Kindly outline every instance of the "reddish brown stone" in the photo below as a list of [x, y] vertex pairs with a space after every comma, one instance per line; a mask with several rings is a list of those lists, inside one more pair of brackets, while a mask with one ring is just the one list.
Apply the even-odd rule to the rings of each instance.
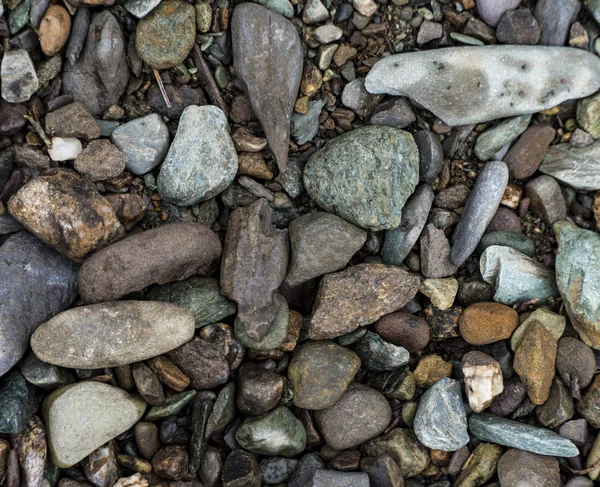
[[533, 125], [527, 129], [504, 157], [504, 161], [507, 165], [509, 169], [510, 178], [524, 179], [533, 175], [541, 163], [544, 156], [555, 136], [555, 129], [548, 125]]
[[400, 312], [396, 312], [385, 316], [375, 323], [375, 331], [385, 340], [396, 345], [404, 347], [411, 353], [421, 350], [428, 344], [430, 337], [430, 331], [427, 322], [422, 318], [408, 313]]

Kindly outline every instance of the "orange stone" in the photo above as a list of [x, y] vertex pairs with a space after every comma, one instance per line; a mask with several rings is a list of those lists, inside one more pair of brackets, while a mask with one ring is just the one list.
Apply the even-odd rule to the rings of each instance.
[[475, 345], [483, 345], [493, 343], [501, 340], [508, 339], [519, 324], [519, 317], [517, 312], [513, 309], [503, 304], [491, 302], [477, 303], [471, 305], [465, 309], [459, 321], [459, 328], [461, 336], [469, 343]]

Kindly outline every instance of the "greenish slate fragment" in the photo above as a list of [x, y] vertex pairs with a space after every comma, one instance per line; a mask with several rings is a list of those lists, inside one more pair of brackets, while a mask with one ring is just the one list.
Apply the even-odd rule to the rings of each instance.
[[507, 144], [512, 142], [527, 129], [532, 116], [528, 114], [508, 119], [502, 122], [496, 126], [490, 129], [485, 131], [477, 137], [475, 148], [475, 153], [480, 160], [487, 161], [495, 154]]
[[179, 305], [189, 309], [194, 314], [196, 329], [210, 324], [216, 323], [229, 316], [235, 314], [236, 310], [235, 304], [221, 294], [219, 283], [217, 279], [194, 276], [185, 280], [166, 284], [152, 288], [147, 295], [147, 300], [167, 302]]
[[536, 257], [535, 244], [532, 239], [524, 235], [511, 232], [498, 231], [484, 234], [477, 248], [478, 253], [482, 253], [489, 247], [493, 245], [499, 245], [512, 248], [530, 257]]
[[325, 104], [324, 100], [310, 101], [308, 113], [304, 114], [296, 113], [296, 112], [292, 114], [291, 130], [291, 136], [295, 138], [296, 142], [301, 145], [313, 139], [317, 135], [319, 126], [319, 117], [322, 109]]
[[259, 0], [260, 4], [270, 10], [282, 15], [287, 18], [293, 18], [294, 14], [293, 6], [291, 4], [288, 0]]
[[32, 384], [43, 389], [52, 389], [72, 383], [76, 381], [75, 376], [71, 370], [41, 361], [32, 351], [22, 362], [20, 367], [21, 372], [27, 381]]
[[22, 0], [16, 8], [9, 13], [8, 17], [8, 21], [10, 32], [13, 35], [17, 33], [26, 25], [29, 20], [29, 15], [33, 0]]
[[167, 398], [164, 403], [158, 406], [153, 406], [146, 415], [144, 421], [154, 421], [165, 418], [169, 416], [177, 414], [184, 409], [197, 394], [196, 390], [192, 390], [186, 391], [174, 395]]
[[235, 409], [236, 387], [234, 382], [230, 382], [222, 388], [215, 402], [211, 413], [208, 419], [205, 434], [205, 438], [208, 439], [214, 432], [218, 433], [224, 430], [227, 425], [235, 418], [236, 408]]
[[409, 352], [403, 347], [394, 345], [385, 341], [379, 334], [369, 331], [352, 347], [360, 358], [362, 365], [373, 371], [388, 371], [396, 369], [408, 363], [409, 359]]
[[469, 429], [472, 435], [482, 441], [486, 441], [543, 455], [562, 457], [573, 457], [579, 455], [579, 450], [571, 441], [557, 434], [550, 430], [503, 418], [488, 413], [474, 414], [469, 418]]
[[100, 133], [101, 137], [110, 137], [115, 129], [121, 124], [117, 121], [111, 121], [107, 120], [95, 119], [98, 124], [100, 128]]
[[480, 40], [470, 36], [456, 32], [451, 32], [450, 37], [460, 43], [475, 46], [483, 46], [484, 42]]
[[275, 317], [272, 322], [266, 335], [260, 340], [254, 340], [247, 335], [244, 325], [238, 318], [235, 319], [234, 326], [234, 330], [236, 337], [242, 345], [255, 350], [271, 350], [280, 346], [284, 341], [288, 333], [289, 327], [289, 310], [287, 302], [281, 295], [277, 295], [277, 299], [279, 304]]
[[353, 331], [345, 334], [341, 336], [336, 339], [338, 343], [342, 346], [346, 347], [358, 341], [364, 337], [368, 331], [368, 327], [361, 327]]
[[11, 434], [15, 434], [21, 431], [26, 427], [28, 422], [35, 413], [39, 404], [39, 400], [36, 394], [34, 387], [26, 381], [22, 374], [16, 370], [12, 370], [0, 380], [0, 433]]

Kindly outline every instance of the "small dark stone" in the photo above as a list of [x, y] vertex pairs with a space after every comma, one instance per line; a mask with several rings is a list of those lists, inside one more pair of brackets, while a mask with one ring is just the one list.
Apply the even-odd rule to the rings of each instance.
[[435, 133], [427, 130], [420, 130], [414, 134], [414, 138], [419, 150], [420, 160], [420, 165], [419, 170], [420, 180], [432, 184], [438, 176], [444, 164], [444, 157], [442, 145]]
[[560, 426], [558, 433], [562, 436], [569, 439], [577, 446], [581, 448], [587, 443], [588, 439], [588, 425], [586, 419], [578, 419], [569, 421]]
[[207, 442], [206, 430], [209, 417], [213, 408], [213, 404], [211, 400], [207, 399], [203, 399], [195, 402], [192, 407], [192, 434], [189, 446], [190, 456], [189, 473], [195, 474], [201, 466]]
[[459, 184], [440, 191], [437, 195], [434, 201], [434, 206], [444, 209], [450, 210], [454, 210], [463, 206], [467, 200], [469, 193], [469, 188], [463, 184]]
[[411, 106], [407, 99], [403, 97], [391, 99], [378, 105], [374, 110], [369, 122], [373, 125], [379, 125], [392, 127], [402, 129], [415, 122], [416, 118]]
[[360, 469], [368, 475], [372, 486], [383, 487], [403, 487], [404, 483], [397, 463], [388, 455], [384, 455], [379, 457], [366, 457], [361, 460], [360, 465]]
[[170, 480], [181, 480], [187, 472], [189, 458], [187, 453], [185, 447], [177, 445], [168, 445], [161, 448], [154, 456], [152, 460], [152, 469], [155, 474], [162, 478]]
[[171, 103], [171, 108], [167, 107], [158, 85], [153, 84], [147, 95], [147, 100], [154, 111], [167, 118], [172, 119], [178, 119], [185, 108], [191, 105], [206, 105], [206, 100], [203, 93], [200, 89], [194, 89], [186, 85], [177, 88], [172, 85], [166, 85], [165, 90]]
[[133, 377], [138, 391], [147, 403], [154, 405], [159, 405], [163, 403], [165, 398], [162, 386], [155, 373], [146, 365], [142, 363], [137, 363], [132, 366]]
[[10, 177], [13, 170], [14, 158], [14, 153], [9, 151], [0, 152], [0, 193]]
[[22, 116], [28, 113], [26, 104], [10, 103], [2, 99], [0, 99], [0, 135], [10, 136], [15, 135], [27, 124], [27, 120]]
[[283, 458], [285, 457], [270, 457], [261, 461], [260, 468], [262, 482], [269, 485], [282, 483], [288, 481], [291, 475], [296, 469], [298, 464], [298, 460]]
[[189, 424], [189, 418], [178, 418], [175, 416], [169, 416], [160, 424], [160, 442], [164, 444], [171, 445], [169, 444], [186, 445], [189, 441], [191, 436], [186, 428]]
[[116, 445], [114, 441], [109, 441], [106, 445], [102, 445], [91, 453], [81, 462], [82, 464], [85, 476], [90, 483], [96, 487], [113, 487], [119, 476], [119, 468], [117, 462], [116, 451]]
[[15, 370], [13, 370], [0, 381], [0, 433], [13, 434], [18, 433], [26, 428], [28, 422], [37, 410], [39, 404], [39, 400], [34, 387], [26, 381], [22, 374]]
[[259, 465], [254, 455], [242, 450], [234, 450], [228, 456], [223, 467], [223, 471], [221, 477], [223, 483], [223, 487], [260, 487], [261, 483], [261, 479]]
[[478, 276], [472, 276], [459, 282], [459, 288], [457, 296], [459, 300], [465, 307], [478, 302], [488, 302], [492, 300], [493, 292], [492, 286], [484, 281]]
[[159, 433], [158, 428], [154, 423], [148, 422], [140, 422], [136, 424], [134, 431], [136, 443], [140, 454], [145, 460], [151, 460], [160, 447]]
[[540, 423], [548, 428], [554, 429], [572, 418], [574, 413], [574, 407], [573, 400], [568, 389], [560, 379], [555, 378], [552, 384], [548, 400], [542, 405], [536, 407], [536, 415]]
[[276, 373], [268, 370], [261, 366], [250, 363], [247, 363], [241, 366], [238, 375], [238, 384], [237, 405], [241, 412], [246, 414], [258, 416], [264, 414], [274, 408], [280, 399], [283, 388], [283, 379]]
[[191, 386], [195, 389], [209, 389], [225, 383], [229, 376], [229, 365], [226, 358], [218, 347], [205, 339], [198, 338], [194, 338], [190, 341], [167, 355], [191, 380]]
[[47, 114], [45, 120], [45, 128], [49, 135], [61, 137], [66, 137], [83, 138], [87, 140], [96, 139], [100, 137], [100, 128], [92, 115], [82, 103], [76, 102], [65, 106]]
[[536, 45], [540, 39], [540, 28], [536, 19], [528, 9], [520, 9], [507, 12], [502, 18], [496, 30], [496, 36], [501, 43], [507, 44]]
[[596, 371], [596, 366], [594, 353], [590, 347], [578, 339], [571, 337], [563, 337], [558, 342], [556, 364], [558, 373], [564, 382], [571, 390], [573, 397], [580, 398], [579, 391], [585, 389], [591, 382]]

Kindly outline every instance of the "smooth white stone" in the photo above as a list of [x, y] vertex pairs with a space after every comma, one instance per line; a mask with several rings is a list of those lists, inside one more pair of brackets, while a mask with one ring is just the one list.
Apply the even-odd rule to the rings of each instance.
[[52, 149], [48, 149], [48, 154], [53, 161], [61, 161], [74, 160], [82, 151], [82, 144], [77, 138], [70, 138], [52, 137]]

